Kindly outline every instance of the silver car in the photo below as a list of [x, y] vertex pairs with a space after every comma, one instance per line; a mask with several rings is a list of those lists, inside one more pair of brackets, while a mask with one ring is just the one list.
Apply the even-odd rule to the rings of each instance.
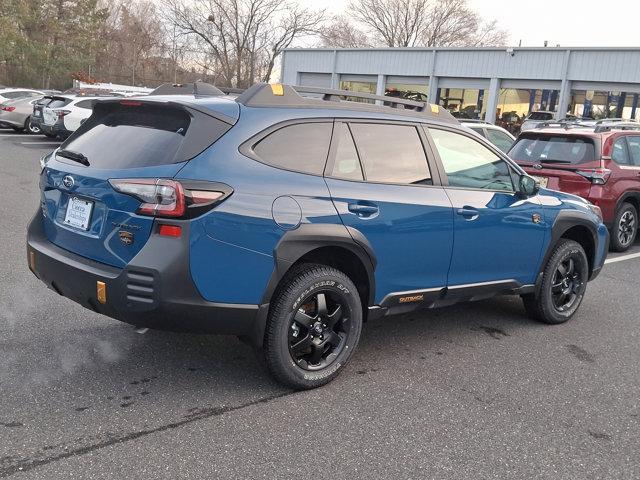
[[33, 134], [40, 134], [41, 130], [39, 126], [31, 123], [31, 116], [33, 112], [34, 105], [42, 99], [42, 97], [25, 97], [12, 100], [8, 100], [0, 104], [0, 127], [5, 127], [12, 128], [17, 131]]

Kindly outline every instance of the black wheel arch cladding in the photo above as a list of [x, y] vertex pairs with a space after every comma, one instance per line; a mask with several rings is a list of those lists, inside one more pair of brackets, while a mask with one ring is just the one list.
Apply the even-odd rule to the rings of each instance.
[[279, 241], [274, 250], [274, 269], [263, 296], [263, 304], [269, 303], [281, 280], [296, 262], [315, 251], [330, 247], [341, 249], [356, 258], [363, 268], [365, 272], [368, 290], [368, 296], [365, 307], [373, 305], [375, 293], [375, 280], [374, 273], [376, 266], [376, 259], [373, 249], [362, 233], [355, 229], [341, 224], [303, 224], [299, 228], [286, 232]]

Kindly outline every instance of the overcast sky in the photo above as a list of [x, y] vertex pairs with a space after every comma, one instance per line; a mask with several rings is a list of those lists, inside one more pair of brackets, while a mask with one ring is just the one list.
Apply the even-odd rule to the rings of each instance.
[[[548, 40], [550, 46], [560, 45], [565, 47], [576, 46], [640, 46], [640, 0], [537, 0], [533, 1], [517, 0], [469, 0], [469, 4], [485, 18], [497, 20], [501, 26], [509, 32], [511, 45], [516, 46], [521, 39], [523, 46], [543, 46], [543, 41]], [[329, 11], [337, 13], [344, 11], [349, 0], [301, 0], [302, 3], [319, 8], [326, 7]]]

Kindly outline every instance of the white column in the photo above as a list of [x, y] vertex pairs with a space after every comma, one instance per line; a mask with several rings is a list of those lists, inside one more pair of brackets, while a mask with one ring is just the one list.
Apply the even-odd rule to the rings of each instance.
[[487, 107], [485, 120], [490, 123], [495, 123], [496, 119], [496, 111], [499, 97], [500, 89], [500, 79], [496, 78], [491, 78], [490, 83], [488, 94], [485, 93], [485, 99]]
[[562, 82], [561, 89], [559, 94], [559, 98], [557, 106], [557, 111], [555, 117], [556, 121], [565, 118], [568, 109], [571, 96], [571, 81], [565, 78]]
[[428, 99], [429, 103], [434, 104], [436, 104], [437, 93], [438, 87], [438, 77], [433, 75], [431, 75], [429, 81], [429, 88]]
[[[377, 75], [376, 95], [380, 96], [384, 96], [385, 92], [386, 82], [386, 76], [382, 74]], [[377, 100], [376, 103], [377, 105], [381, 105], [384, 103], [381, 101]]]

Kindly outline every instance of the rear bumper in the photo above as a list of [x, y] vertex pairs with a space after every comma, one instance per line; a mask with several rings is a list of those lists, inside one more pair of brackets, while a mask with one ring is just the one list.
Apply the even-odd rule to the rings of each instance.
[[47, 125], [42, 122], [37, 124], [44, 134], [53, 135], [63, 137], [68, 137], [72, 132], [66, 129], [63, 124], [57, 122], [56, 124], [52, 125]]
[[[152, 235], [146, 245], [126, 267], [121, 269], [93, 261], [67, 251], [51, 243], [44, 234], [42, 216], [39, 210], [29, 224], [27, 240], [27, 257], [31, 271], [51, 289], [93, 311], [136, 326], [164, 330], [238, 335], [248, 337], [260, 343], [268, 306], [215, 303], [204, 300], [196, 290], [189, 273], [189, 246], [188, 233], [183, 222], [183, 237], [178, 239]], [[104, 282], [106, 301], [102, 304], [98, 299], [98, 282]]]

